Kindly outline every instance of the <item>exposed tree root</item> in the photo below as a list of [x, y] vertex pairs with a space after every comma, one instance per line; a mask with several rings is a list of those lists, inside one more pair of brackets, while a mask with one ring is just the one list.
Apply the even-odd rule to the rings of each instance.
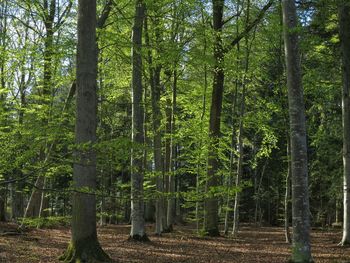
[[108, 263], [112, 262], [111, 258], [103, 251], [101, 247], [96, 238], [87, 238], [85, 239], [75, 243], [77, 244], [70, 243], [66, 251], [58, 260], [68, 263]]

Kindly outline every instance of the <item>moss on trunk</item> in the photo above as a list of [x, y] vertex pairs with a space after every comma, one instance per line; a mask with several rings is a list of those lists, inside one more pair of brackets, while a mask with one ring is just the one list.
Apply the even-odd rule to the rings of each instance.
[[96, 238], [91, 237], [75, 242], [70, 242], [69, 246], [63, 255], [58, 260], [68, 263], [103, 263], [112, 262], [111, 258], [103, 251], [99, 243]]

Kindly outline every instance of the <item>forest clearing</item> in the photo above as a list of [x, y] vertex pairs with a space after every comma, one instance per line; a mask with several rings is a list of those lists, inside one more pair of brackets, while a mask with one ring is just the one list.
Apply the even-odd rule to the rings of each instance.
[[[174, 232], [158, 236], [151, 235], [152, 242], [142, 243], [128, 240], [130, 231], [130, 225], [110, 225], [97, 228], [101, 244], [115, 262], [126, 263], [170, 263], [174, 262], [203, 263], [276, 263], [287, 262], [290, 256], [290, 245], [285, 242], [283, 229], [275, 227], [255, 227], [243, 225], [237, 238], [223, 237], [197, 237], [194, 226], [176, 226]], [[33, 229], [19, 236], [0, 236], [0, 262], [27, 263], [54, 263], [64, 251], [71, 235], [69, 230], [63, 227], [56, 229]], [[341, 230], [327, 230], [313, 229], [311, 235], [312, 251], [315, 263], [345, 263], [350, 262], [350, 248], [342, 248], [338, 246], [341, 235]], [[153, 230], [151, 225], [146, 225], [147, 231], [152, 234]], [[4, 230], [4, 225], [0, 226]]]

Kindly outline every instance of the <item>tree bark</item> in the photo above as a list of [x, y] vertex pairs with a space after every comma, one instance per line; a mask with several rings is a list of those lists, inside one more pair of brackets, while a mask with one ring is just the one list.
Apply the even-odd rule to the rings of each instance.
[[[45, 29], [44, 48], [44, 53], [43, 78], [40, 102], [42, 104], [44, 112], [40, 121], [42, 123], [43, 127], [47, 127], [48, 123], [49, 110], [51, 98], [52, 88], [52, 68], [53, 56], [54, 26], [54, 21], [56, 13], [56, 0], [50, 0], [50, 5], [48, 0], [44, 0], [43, 6], [45, 13], [42, 18]], [[31, 195], [26, 209], [25, 216], [32, 217], [36, 217], [45, 216], [48, 214], [45, 210], [48, 206], [48, 201], [45, 195], [45, 193], [42, 189], [46, 187], [46, 181], [44, 175], [39, 174], [37, 179], [35, 183], [35, 187]], [[48, 145], [46, 141], [40, 152], [39, 158], [44, 162], [48, 155]], [[43, 133], [46, 133], [45, 128]]]
[[303, 94], [300, 59], [297, 28], [298, 24], [295, 2], [294, 0], [283, 0], [284, 41], [285, 45], [285, 49], [287, 76], [290, 127], [291, 147], [292, 197], [293, 230], [292, 253], [291, 261], [297, 263], [312, 262], [310, 239], [310, 214], [309, 205], [308, 182], [307, 151], [306, 132], [305, 110]]
[[289, 228], [289, 213], [290, 193], [290, 189], [291, 169], [291, 151], [289, 133], [287, 136], [287, 161], [288, 165], [286, 179], [285, 186], [285, 190], [284, 209], [284, 229], [286, 241], [287, 243], [291, 243], [291, 240]]
[[[238, 153], [239, 157], [238, 158], [237, 171], [235, 183], [236, 188], [238, 188], [239, 187], [241, 183], [241, 179], [243, 175], [243, 161], [244, 155], [243, 140], [244, 122], [245, 102], [246, 86], [244, 82], [243, 84], [242, 99], [241, 103], [240, 118], [239, 126], [238, 143]], [[237, 235], [239, 227], [239, 213], [240, 197], [240, 193], [241, 192], [237, 191], [235, 196], [234, 209], [234, 215], [233, 224], [232, 235], [235, 236]]]
[[339, 0], [339, 16], [340, 34], [342, 58], [343, 87], [342, 92], [342, 113], [343, 135], [343, 236], [340, 245], [350, 245], [350, 96], [350, 32], [350, 2], [345, 0]]
[[[148, 61], [150, 78], [151, 94], [152, 117], [153, 139], [154, 169], [156, 181], [156, 190], [155, 219], [156, 223], [155, 232], [158, 236], [162, 233], [165, 227], [166, 223], [166, 217], [164, 207], [164, 200], [163, 195], [164, 185], [164, 179], [163, 181], [164, 173], [162, 147], [161, 124], [161, 114], [160, 105], [161, 89], [160, 78], [162, 67], [160, 63], [154, 63], [152, 53], [149, 48], [148, 55]], [[146, 17], [145, 22], [145, 37], [146, 45], [149, 46], [150, 44], [150, 40], [147, 19]], [[155, 34], [157, 43], [161, 42], [161, 38], [159, 30], [159, 23], [158, 18], [155, 21], [155, 26], [156, 30]]]
[[72, 236], [70, 244], [61, 259], [67, 262], [109, 262], [111, 261], [107, 254], [101, 248], [97, 238], [96, 223], [96, 199], [95, 195], [96, 187], [96, 154], [94, 148], [96, 141], [97, 111], [97, 56], [96, 33], [96, 1], [92, 0], [79, 0], [78, 5], [78, 34], [77, 57], [77, 93], [76, 140], [77, 148], [75, 154], [75, 161], [73, 169], [73, 185], [75, 189], [72, 198]]
[[142, 57], [141, 53], [142, 47], [142, 32], [145, 8], [142, 0], [136, 0], [135, 14], [132, 38], [133, 45], [132, 50], [132, 138], [133, 146], [131, 156], [131, 227], [130, 238], [136, 240], [143, 241], [148, 240], [145, 231], [144, 208], [143, 188], [144, 172], [143, 148], [144, 142], [144, 109], [142, 100], [143, 96], [142, 73]]
[[[218, 187], [219, 179], [217, 173], [219, 167], [218, 152], [220, 132], [220, 128], [222, 105], [224, 82], [224, 56], [222, 40], [223, 16], [224, 0], [212, 0], [213, 8], [213, 18], [214, 40], [214, 51], [213, 56], [214, 60], [213, 81], [213, 86], [211, 104], [209, 126], [209, 133], [210, 145], [208, 155], [208, 163], [206, 187], [206, 192], [215, 191], [215, 187]], [[205, 210], [204, 229], [207, 235], [212, 236], [219, 236], [218, 217], [218, 200], [212, 193], [205, 201]]]
[[168, 230], [173, 230], [173, 225], [175, 221], [176, 214], [175, 199], [176, 201], [175, 194], [175, 172], [174, 168], [176, 159], [176, 146], [174, 142], [174, 136], [176, 129], [175, 124], [176, 118], [177, 96], [177, 72], [175, 68], [173, 74], [172, 97], [170, 123], [170, 136], [171, 134], [170, 143], [170, 157], [169, 159], [170, 165], [168, 170], [169, 174], [169, 193], [170, 195], [168, 199], [167, 208], [167, 226]]

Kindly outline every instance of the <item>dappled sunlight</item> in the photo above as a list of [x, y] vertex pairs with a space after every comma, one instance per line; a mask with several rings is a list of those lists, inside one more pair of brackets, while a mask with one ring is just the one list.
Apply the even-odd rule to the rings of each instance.
[[[200, 237], [193, 234], [193, 229], [188, 226], [178, 226], [173, 233], [164, 234], [160, 237], [153, 234], [153, 227], [148, 225], [147, 230], [151, 242], [142, 243], [128, 241], [130, 225], [109, 225], [98, 228], [98, 233], [101, 244], [107, 253], [118, 262], [159, 262], [163, 263], [174, 262], [224, 262], [251, 263], [255, 262], [278, 263], [285, 262], [290, 256], [290, 245], [285, 243], [283, 229], [274, 227], [263, 227], [259, 228], [246, 226], [242, 227], [236, 239], [223, 236], [216, 238]], [[57, 262], [58, 256], [62, 254], [70, 238], [70, 230], [65, 228], [60, 229], [32, 230], [18, 236], [5, 236], [0, 238], [0, 257], [8, 262]], [[341, 232], [332, 230], [328, 231], [312, 230], [312, 250], [315, 262], [339, 262], [350, 260], [350, 248], [338, 247], [337, 243], [341, 237]]]

